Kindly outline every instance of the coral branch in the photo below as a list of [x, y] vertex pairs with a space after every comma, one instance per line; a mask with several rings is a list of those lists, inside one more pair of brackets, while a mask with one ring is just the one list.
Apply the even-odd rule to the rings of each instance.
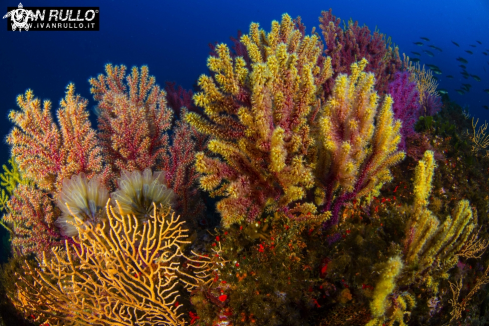
[[315, 173], [320, 183], [321, 188], [320, 193], [324, 193], [324, 197], [317, 200], [326, 203], [324, 210], [331, 210], [332, 217], [325, 226], [331, 226], [337, 224], [339, 211], [345, 202], [355, 198], [359, 198], [373, 194], [385, 183], [392, 179], [389, 168], [396, 164], [404, 158], [404, 153], [396, 150], [401, 138], [400, 134], [401, 122], [393, 120], [392, 101], [391, 96], [386, 96], [383, 105], [378, 109], [378, 96], [373, 89], [375, 79], [373, 74], [362, 72], [368, 62], [364, 59], [358, 63], [351, 64], [351, 76], [340, 74], [336, 79], [332, 94], [319, 114], [319, 133], [321, 145], [318, 149], [318, 162]]
[[67, 86], [66, 97], [61, 101], [58, 116], [60, 128], [55, 124], [50, 113], [51, 107], [51, 101], [44, 101], [42, 108], [40, 100], [35, 98], [32, 91], [28, 90], [24, 96], [19, 95], [17, 102], [22, 112], [10, 111], [9, 119], [17, 125], [7, 137], [7, 141], [12, 147], [12, 155], [17, 160], [20, 170], [24, 172], [26, 177], [33, 180], [42, 189], [50, 191], [59, 191], [63, 179], [68, 178], [75, 174], [85, 172], [90, 179], [94, 174], [102, 171], [101, 151], [94, 131], [91, 127], [86, 110], [87, 101], [74, 93], [75, 89], [73, 83]]
[[148, 168], [156, 168], [158, 164], [166, 152], [168, 144], [168, 136], [163, 133], [171, 127], [172, 111], [166, 105], [166, 94], [155, 82], [155, 78], [149, 75], [147, 66], [143, 66], [140, 71], [135, 66], [126, 78], [126, 66], [113, 66], [109, 64], [105, 66], [107, 76], [99, 75], [98, 79], [92, 78], [89, 81], [92, 86], [91, 91], [98, 103], [98, 117], [101, 143], [109, 165], [117, 175], [123, 170], [133, 171], [138, 170], [142, 171]]
[[[326, 55], [332, 57], [332, 66], [335, 72], [332, 78], [336, 78], [340, 73], [350, 73], [350, 68], [353, 63], [364, 58], [370, 63], [365, 71], [374, 73], [376, 80], [375, 87], [381, 96], [387, 92], [387, 84], [394, 79], [394, 75], [401, 67], [402, 63], [400, 59], [397, 47], [391, 45], [390, 38], [388, 39], [382, 34], [376, 31], [372, 34], [367, 26], [360, 27], [357, 21], [354, 22], [350, 20], [346, 25], [344, 30], [340, 25], [341, 21], [332, 14], [332, 8], [328, 11], [323, 11], [319, 20], [326, 47], [324, 51]], [[326, 94], [329, 94], [333, 88], [333, 80], [329, 80], [324, 85]]]

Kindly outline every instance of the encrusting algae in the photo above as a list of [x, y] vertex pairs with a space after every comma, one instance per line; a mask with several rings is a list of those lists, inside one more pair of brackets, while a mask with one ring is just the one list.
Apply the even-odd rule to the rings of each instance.
[[92, 127], [87, 109], [88, 101], [75, 94], [74, 84], [69, 84], [54, 121], [50, 101], [41, 102], [30, 89], [16, 100], [19, 108], [8, 115], [15, 126], [6, 139], [12, 147], [10, 165], [1, 176], [2, 225], [10, 232], [13, 259], [1, 269], [0, 290], [10, 300], [0, 303], [0, 310], [16, 309], [17, 317], [41, 325], [363, 325], [485, 325], [489, 320], [489, 300], [483, 288], [489, 281], [488, 253], [489, 191], [485, 176], [489, 170], [489, 159], [476, 139], [484, 139], [464, 113], [443, 94], [443, 108], [429, 72], [412, 65], [407, 56], [401, 63], [398, 50], [386, 36], [351, 21], [342, 28], [331, 10], [320, 17], [322, 33], [307, 34], [301, 19], [284, 14], [281, 21], [273, 21], [269, 33], [253, 22], [248, 34], [241, 35], [232, 48], [218, 43], [206, 63], [211, 73], [199, 76], [197, 94], [171, 88], [161, 89], [147, 67], [135, 68], [107, 65], [103, 74], [89, 80], [97, 106], [98, 128]]

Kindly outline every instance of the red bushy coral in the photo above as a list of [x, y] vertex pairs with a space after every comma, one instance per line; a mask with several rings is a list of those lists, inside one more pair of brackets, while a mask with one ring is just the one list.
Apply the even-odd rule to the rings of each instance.
[[323, 11], [319, 20], [326, 47], [324, 51], [325, 55], [332, 57], [332, 64], [334, 72], [333, 78], [326, 82], [324, 86], [326, 93], [330, 95], [334, 81], [340, 72], [350, 74], [350, 68], [351, 64], [364, 58], [368, 60], [368, 65], [365, 71], [374, 73], [376, 80], [375, 88], [381, 96], [387, 92], [388, 83], [394, 79], [394, 74], [400, 69], [402, 64], [397, 47], [392, 47], [390, 43], [390, 39], [386, 39], [386, 36], [376, 31], [372, 34], [367, 26], [360, 27], [357, 21], [353, 22], [349, 21], [345, 29], [340, 26], [341, 20], [333, 15], [331, 9], [328, 11]]
[[98, 118], [101, 143], [109, 165], [117, 175], [123, 170], [131, 171], [136, 170], [142, 171], [148, 168], [154, 168], [165, 153], [168, 145], [168, 136], [164, 133], [171, 127], [172, 111], [166, 107], [166, 94], [155, 82], [155, 78], [149, 75], [147, 66], [143, 66], [140, 71], [135, 66], [126, 78], [126, 66], [113, 66], [109, 64], [106, 67], [106, 75], [99, 75], [97, 79], [92, 77], [89, 81], [92, 86], [91, 91], [98, 103], [99, 114]]

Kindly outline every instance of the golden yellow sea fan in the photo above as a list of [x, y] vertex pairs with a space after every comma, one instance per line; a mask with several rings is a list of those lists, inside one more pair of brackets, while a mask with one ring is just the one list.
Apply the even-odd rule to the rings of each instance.
[[170, 206], [174, 207], [175, 193], [166, 186], [164, 172], [157, 172], [153, 173], [149, 168], [144, 170], [144, 172], [136, 171], [129, 172], [123, 171], [118, 181], [118, 189], [110, 195], [113, 200], [112, 205], [117, 201], [119, 213], [125, 215], [134, 214], [137, 218], [144, 219], [148, 219], [152, 211], [153, 203], [157, 205]]
[[62, 189], [57, 199], [57, 206], [62, 210], [62, 215], [55, 223], [60, 229], [61, 234], [67, 236], [71, 237], [79, 233], [74, 225], [74, 216], [90, 223], [96, 223], [101, 221], [105, 216], [105, 207], [109, 198], [108, 190], [101, 184], [98, 177], [94, 177], [89, 181], [84, 173], [80, 173], [79, 175], [75, 175], [70, 179], [63, 180]]

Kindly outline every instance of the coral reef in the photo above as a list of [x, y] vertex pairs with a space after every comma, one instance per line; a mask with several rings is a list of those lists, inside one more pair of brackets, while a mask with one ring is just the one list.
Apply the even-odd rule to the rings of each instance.
[[132, 69], [126, 76], [127, 67], [106, 65], [105, 73], [89, 80], [97, 107], [98, 128], [92, 128], [86, 111], [87, 101], [76, 95], [71, 83], [57, 113], [57, 123], [52, 119], [50, 102], [37, 100], [30, 90], [16, 99], [20, 109], [8, 115], [15, 125], [7, 140], [12, 147], [10, 165], [1, 176], [2, 225], [10, 232], [13, 257], [1, 270], [0, 293], [10, 299], [0, 301], [0, 313], [8, 312], [5, 322], [21, 324], [15, 317], [36, 325], [292, 325], [486, 325], [489, 321], [489, 298], [485, 287], [489, 280], [489, 231], [487, 124], [480, 125], [445, 95], [440, 98], [430, 71], [411, 63], [405, 55], [402, 64], [397, 50], [385, 36], [350, 21], [342, 28], [331, 10], [320, 17], [322, 33], [307, 34], [301, 19], [284, 14], [281, 21], [273, 21], [269, 33], [253, 22], [248, 33], [231, 39], [233, 45], [214, 44], [207, 62], [209, 73], [200, 76], [195, 94], [169, 82], [163, 92], [146, 67]]

